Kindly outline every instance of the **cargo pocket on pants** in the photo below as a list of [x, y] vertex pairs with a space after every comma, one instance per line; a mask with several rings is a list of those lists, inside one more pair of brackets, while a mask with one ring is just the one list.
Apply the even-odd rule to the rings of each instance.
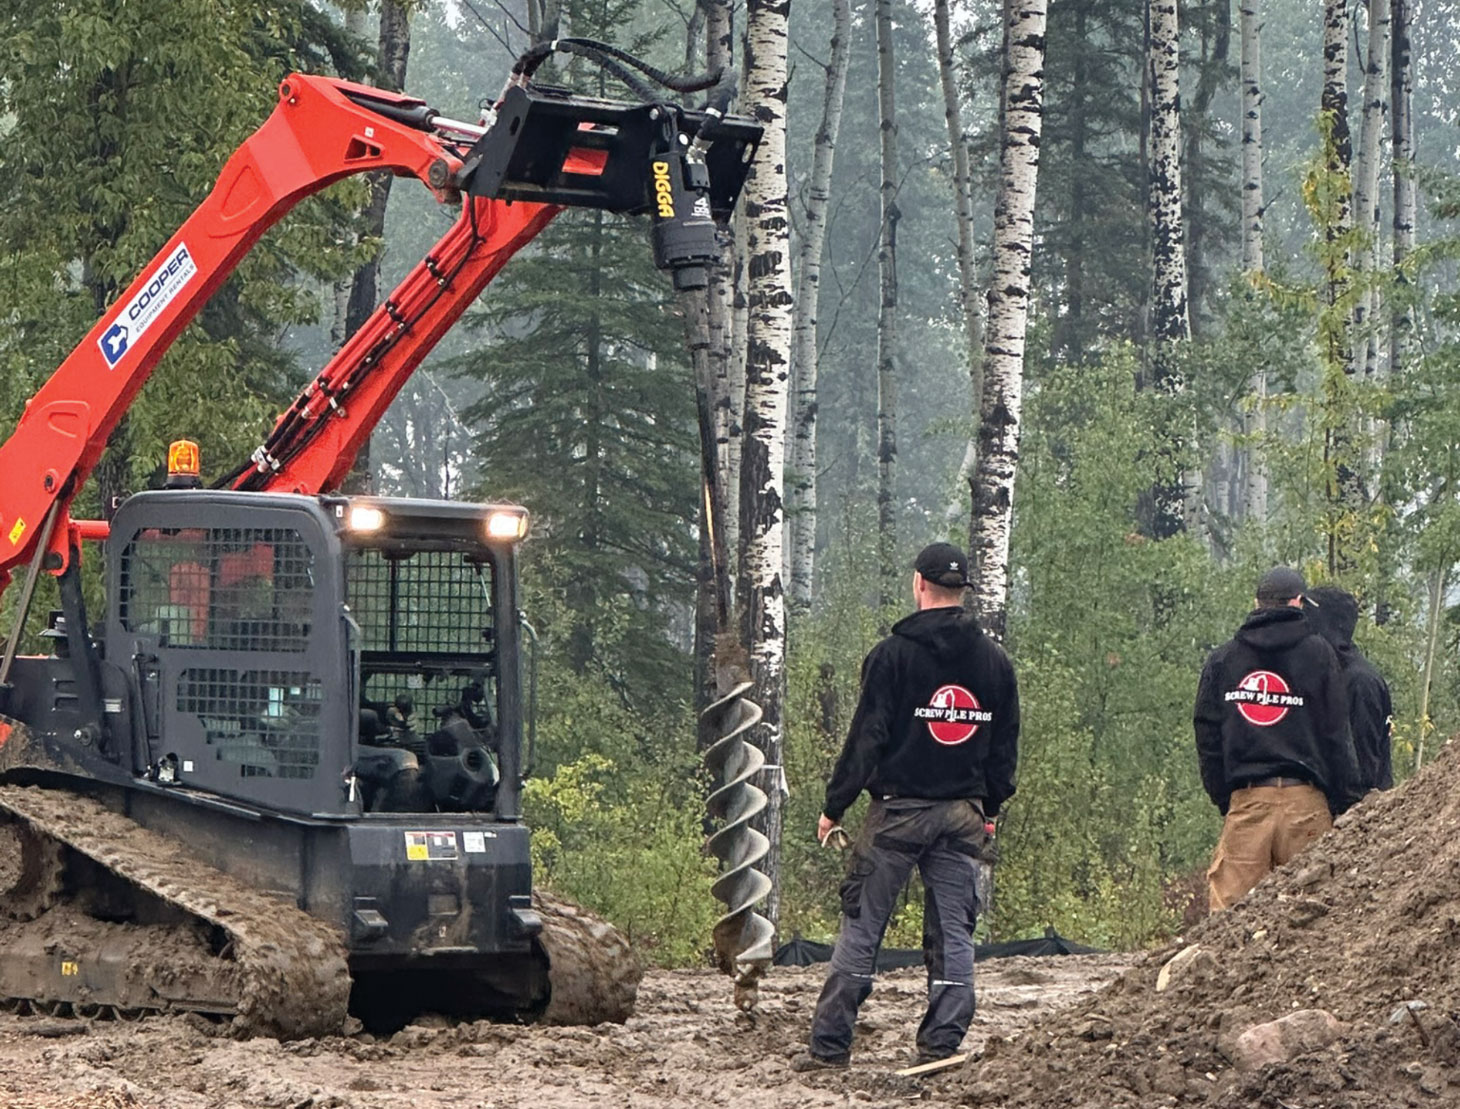
[[842, 911], [849, 919], [859, 919], [861, 912], [862, 891], [866, 880], [873, 872], [874, 868], [871, 859], [859, 855], [854, 857], [848, 873], [841, 884], [839, 891]]

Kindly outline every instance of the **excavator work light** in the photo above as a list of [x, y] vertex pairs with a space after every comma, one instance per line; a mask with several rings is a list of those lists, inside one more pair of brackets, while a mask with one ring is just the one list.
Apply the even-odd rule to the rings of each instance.
[[200, 467], [200, 451], [197, 443], [186, 439], [180, 439], [169, 444], [167, 460], [168, 468], [166, 483], [167, 488], [197, 488], [201, 486]]
[[384, 511], [378, 507], [367, 505], [354, 505], [349, 508], [347, 519], [347, 528], [351, 531], [363, 533], [378, 532], [384, 526], [387, 516]]
[[525, 510], [513, 511], [498, 510], [489, 514], [486, 520], [486, 531], [489, 539], [500, 540], [517, 540], [525, 537], [528, 530], [528, 515]]

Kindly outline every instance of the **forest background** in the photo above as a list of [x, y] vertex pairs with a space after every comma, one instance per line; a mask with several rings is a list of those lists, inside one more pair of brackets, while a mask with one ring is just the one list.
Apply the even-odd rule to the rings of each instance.
[[[1335, 3], [1265, 0], [1262, 6], [1261, 262], [1242, 218], [1240, 23], [1236, 0], [1180, 3], [1180, 186], [1191, 339], [1154, 360], [1150, 30], [1147, 0], [1048, 0], [1041, 155], [1005, 641], [1020, 673], [1024, 713], [1019, 792], [1001, 820], [997, 903], [980, 928], [995, 939], [1055, 929], [1090, 944], [1138, 947], [1178, 928], [1220, 825], [1198, 779], [1189, 715], [1202, 658], [1239, 624], [1260, 571], [1281, 562], [1352, 589], [1364, 602], [1358, 639], [1395, 691], [1395, 772], [1404, 778], [1460, 725], [1460, 466], [1460, 344], [1456, 343], [1460, 3], [1393, 3], [1410, 21], [1413, 158], [1393, 155], [1389, 88], [1375, 109], [1357, 91], [1374, 55], [1365, 2], [1344, 8], [1354, 136], [1377, 135], [1369, 220], [1349, 215], [1354, 179], [1327, 111], [1324, 34]], [[542, 637], [537, 773], [526, 796], [540, 875], [626, 929], [649, 959], [670, 965], [702, 962], [719, 905], [708, 895], [715, 864], [703, 851], [705, 785], [695, 721], [699, 468], [693, 375], [669, 284], [652, 268], [644, 225], [596, 213], [567, 213], [509, 268], [412, 380], [372, 439], [361, 480], [383, 494], [518, 499], [535, 513], [524, 569], [525, 607]], [[907, 607], [911, 557], [928, 540], [969, 541], [967, 454], [980, 418], [959, 262], [959, 211], [968, 215], [974, 267], [987, 283], [1000, 133], [1001, 4], [966, 0], [951, 5], [951, 69], [962, 128], [951, 143], [931, 5], [889, 0], [881, 89], [873, 3], [850, 5], [845, 96], [824, 216], [814, 392], [799, 377], [792, 427], [814, 414], [815, 465], [788, 467], [793, 529], [810, 527], [815, 561], [789, 552], [784, 827], [776, 910], [781, 936], [830, 937], [842, 861], [813, 840], [822, 787], [856, 701], [860, 658]], [[0, 14], [0, 399], [5, 424], [205, 194], [225, 157], [267, 115], [279, 79], [293, 68], [399, 85], [460, 119], [494, 97], [534, 27], [534, 0], [438, 0], [337, 7], [308, 0], [6, 3]], [[305, 204], [267, 237], [173, 349], [120, 428], [82, 503], [97, 512], [116, 493], [157, 483], [167, 441], [186, 431], [215, 472], [246, 455], [294, 392], [454, 219], [418, 187], [353, 180]], [[788, 154], [793, 250], [806, 242], [815, 138], [822, 123], [838, 0], [796, 0], [790, 11]], [[612, 41], [672, 69], [702, 69], [706, 11], [690, 0], [563, 0], [555, 14], [572, 33]], [[894, 103], [895, 305], [887, 311], [884, 117]], [[1413, 236], [1394, 247], [1393, 197], [1418, 187]], [[917, 943], [921, 904], [914, 884], [888, 942]], [[1175, 467], [1184, 490], [1179, 525], [1162, 526], [1161, 501]], [[894, 318], [895, 409], [878, 371]], [[616, 91], [569, 64], [554, 76], [591, 92]], [[967, 200], [958, 201], [959, 153], [969, 164]]]

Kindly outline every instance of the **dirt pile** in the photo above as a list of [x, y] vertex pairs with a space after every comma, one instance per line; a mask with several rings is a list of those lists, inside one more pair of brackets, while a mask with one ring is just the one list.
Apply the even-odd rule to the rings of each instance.
[[[992, 1041], [939, 1092], [968, 1105], [1030, 1109], [1109, 1109], [1183, 1104], [1281, 1109], [1389, 1109], [1400, 1106], [1460, 1105], [1460, 813], [1460, 747], [1460, 741], [1445, 748], [1431, 765], [1399, 790], [1373, 796], [1342, 817], [1337, 828], [1233, 907], [1196, 925], [1184, 939], [1150, 956], [1094, 996], [1011, 1039]], [[1256, 1039], [1237, 1040], [1250, 1027], [1307, 1010], [1325, 1010], [1342, 1022], [1332, 1043], [1289, 1041], [1287, 1060], [1267, 1063], [1244, 1053]], [[1166, 989], [1157, 989], [1161, 968], [1195, 944], [1167, 973]], [[1296, 1023], [1318, 1028], [1326, 1020], [1306, 1012]]]

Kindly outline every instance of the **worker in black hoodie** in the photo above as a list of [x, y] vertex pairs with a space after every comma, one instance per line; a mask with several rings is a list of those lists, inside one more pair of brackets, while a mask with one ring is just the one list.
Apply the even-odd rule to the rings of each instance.
[[1016, 679], [1007, 655], [960, 605], [968, 583], [965, 554], [949, 543], [926, 546], [914, 563], [913, 591], [918, 611], [900, 621], [863, 661], [861, 698], [827, 789], [817, 833], [823, 844], [863, 788], [873, 798], [841, 888], [842, 924], [811, 1028], [809, 1051], [792, 1064], [798, 1071], [848, 1064], [857, 1009], [871, 991], [877, 952], [897, 898], [915, 865], [926, 890], [924, 940], [929, 976], [927, 1009], [916, 1038], [921, 1061], [944, 1058], [957, 1051], [974, 1012], [972, 932], [976, 913], [975, 866], [991, 841], [987, 825], [1015, 790], [1019, 705]]
[[1194, 714], [1196, 741], [1204, 787], [1226, 819], [1208, 876], [1210, 905], [1213, 911], [1226, 908], [1331, 827], [1331, 817], [1345, 810], [1360, 794], [1353, 744], [1348, 725], [1345, 687], [1334, 650], [1309, 624], [1302, 610], [1305, 582], [1295, 570], [1277, 567], [1260, 579], [1255, 608], [1232, 639], [1209, 655], [1201, 677]]
[[1309, 605], [1305, 609], [1309, 622], [1335, 649], [1348, 690], [1348, 715], [1358, 763], [1360, 792], [1391, 789], [1393, 785], [1391, 754], [1393, 705], [1389, 688], [1379, 672], [1354, 644], [1353, 637], [1358, 618], [1358, 603], [1353, 594], [1334, 586], [1322, 586], [1306, 592]]

